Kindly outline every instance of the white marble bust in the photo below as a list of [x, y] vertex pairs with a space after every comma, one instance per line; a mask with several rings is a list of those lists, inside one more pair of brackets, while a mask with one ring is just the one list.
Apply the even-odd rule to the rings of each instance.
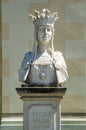
[[57, 19], [58, 19], [57, 12], [53, 13], [52, 13], [47, 9], [43, 9], [42, 12], [40, 12], [36, 10], [34, 11], [34, 15], [30, 15], [31, 18], [34, 24], [34, 39], [33, 48], [31, 52], [28, 51], [25, 55], [21, 64], [21, 66], [19, 70], [18, 71], [19, 77], [19, 81], [23, 82], [27, 84], [40, 85], [46, 85], [57, 84], [58, 86], [65, 82], [66, 81], [68, 77], [67, 68], [64, 58], [61, 52], [57, 51], [54, 50], [53, 42], [54, 30], [54, 24]]

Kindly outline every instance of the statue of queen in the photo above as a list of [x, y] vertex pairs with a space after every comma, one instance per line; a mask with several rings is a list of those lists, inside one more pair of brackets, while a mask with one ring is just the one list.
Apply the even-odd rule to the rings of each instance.
[[20, 81], [28, 85], [28, 86], [32, 85], [33, 86], [54, 86], [61, 87], [62, 83], [63, 83], [67, 80], [68, 76], [66, 63], [65, 62], [64, 57], [63, 57], [61, 52], [57, 51], [54, 50], [53, 42], [54, 32], [55, 31], [54, 26], [55, 22], [58, 18], [57, 12], [53, 13], [47, 9], [43, 9], [42, 12], [40, 12], [36, 10], [34, 10], [34, 14], [32, 15], [28, 15], [30, 16], [32, 21], [34, 25], [34, 40], [33, 47], [31, 53], [30, 51], [26, 52], [24, 57], [22, 61], [20, 69], [18, 71], [19, 77], [19, 81]]

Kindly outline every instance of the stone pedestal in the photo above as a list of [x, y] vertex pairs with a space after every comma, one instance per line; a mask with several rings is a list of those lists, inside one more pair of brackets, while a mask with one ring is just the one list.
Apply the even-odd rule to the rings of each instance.
[[61, 130], [61, 124], [60, 120], [61, 116], [61, 111], [60, 102], [63, 97], [64, 93], [65, 95], [66, 88], [50, 87], [22, 87], [20, 88], [16, 88], [17, 92], [20, 96], [24, 103], [24, 107], [23, 112], [24, 112], [23, 121], [24, 125], [23, 123], [23, 130]]

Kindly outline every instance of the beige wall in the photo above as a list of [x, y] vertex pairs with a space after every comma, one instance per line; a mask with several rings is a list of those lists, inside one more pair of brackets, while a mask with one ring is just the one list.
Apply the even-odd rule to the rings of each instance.
[[28, 18], [28, 13], [32, 13], [34, 9], [40, 10], [43, 8], [47, 8], [53, 11], [58, 11], [59, 19], [55, 26], [55, 38], [54, 43], [56, 50], [58, 50], [62, 52], [66, 60], [68, 68], [69, 75], [70, 77], [66, 84], [65, 85], [68, 89], [63, 101], [62, 102], [62, 112], [75, 113], [86, 113], [86, 0], [2, 0], [2, 38], [3, 42], [2, 47], [3, 69], [3, 78], [2, 82], [3, 82], [2, 110], [3, 113], [18, 113], [22, 112], [22, 106], [23, 104], [16, 92], [15, 88], [20, 86], [20, 84], [18, 80], [18, 76], [17, 71], [20, 65], [20, 63], [24, 55], [24, 54], [27, 50], [31, 50], [33, 39], [33, 26], [29, 19]]

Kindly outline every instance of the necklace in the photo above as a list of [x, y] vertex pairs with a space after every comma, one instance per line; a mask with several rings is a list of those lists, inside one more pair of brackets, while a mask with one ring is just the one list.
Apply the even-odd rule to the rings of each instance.
[[48, 66], [44, 65], [45, 66], [41, 65], [40, 68], [39, 78], [42, 80], [44, 80], [46, 77], [45, 68]]

